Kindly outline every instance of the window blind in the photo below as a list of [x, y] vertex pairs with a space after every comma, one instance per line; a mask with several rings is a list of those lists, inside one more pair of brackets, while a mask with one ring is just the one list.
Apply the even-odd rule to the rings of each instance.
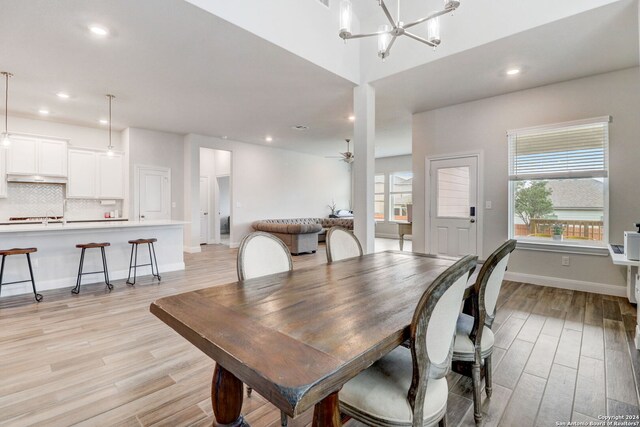
[[547, 127], [518, 130], [508, 132], [509, 152], [509, 179], [513, 181], [522, 180], [579, 178], [598, 178], [607, 177], [608, 163], [608, 118], [598, 119], [577, 124], [560, 124]]

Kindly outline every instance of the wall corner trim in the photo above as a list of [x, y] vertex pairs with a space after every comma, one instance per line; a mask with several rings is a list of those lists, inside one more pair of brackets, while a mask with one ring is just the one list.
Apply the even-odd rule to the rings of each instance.
[[563, 289], [574, 290], [612, 296], [626, 297], [626, 286], [621, 286], [602, 283], [588, 282], [577, 280], [567, 279], [545, 276], [534, 275], [507, 271], [505, 274], [505, 280], [526, 283]]

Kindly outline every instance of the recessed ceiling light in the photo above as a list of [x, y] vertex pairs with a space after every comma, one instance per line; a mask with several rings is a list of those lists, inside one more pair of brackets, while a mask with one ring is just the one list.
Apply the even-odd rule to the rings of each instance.
[[266, 136], [268, 137], [265, 137], [265, 141], [268, 142], [272, 142], [273, 140], [274, 139], [270, 136]]
[[57, 95], [59, 98], [64, 99], [69, 99], [70, 97], [70, 95], [66, 93], [62, 92], [58, 92]]
[[224, 140], [228, 139], [228, 136], [227, 135], [223, 135], [221, 138]]
[[90, 25], [89, 28], [92, 34], [102, 37], [106, 37], [109, 33], [108, 29], [98, 25]]
[[103, 125], [107, 125], [109, 122], [109, 121], [105, 119], [101, 119], [100, 118], [99, 123]]
[[50, 113], [49, 110], [45, 109], [40, 109], [39, 112], [39, 114], [44, 115], [48, 115]]
[[355, 117], [354, 115], [350, 115], [348, 118], [349, 121], [353, 122], [355, 121]]
[[514, 68], [506, 71], [506, 74], [509, 75], [516, 75], [520, 73], [522, 71], [518, 68]]

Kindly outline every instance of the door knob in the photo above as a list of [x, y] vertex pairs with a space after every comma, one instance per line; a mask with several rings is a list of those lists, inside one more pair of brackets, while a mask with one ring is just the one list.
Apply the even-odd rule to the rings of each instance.
[[473, 218], [471, 218], [470, 221], [470, 223], [474, 223], [477, 221]]

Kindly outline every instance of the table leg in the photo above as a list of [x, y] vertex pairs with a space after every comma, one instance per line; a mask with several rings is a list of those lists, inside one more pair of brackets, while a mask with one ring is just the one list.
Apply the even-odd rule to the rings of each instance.
[[338, 427], [342, 426], [339, 409], [339, 403], [338, 392], [331, 394], [315, 405], [312, 427]]
[[404, 234], [400, 234], [399, 245], [400, 251], [404, 250], [403, 249], [404, 239]]
[[218, 424], [233, 427], [248, 426], [241, 415], [241, 411], [243, 400], [243, 383], [230, 372], [224, 369], [220, 364], [216, 363], [212, 382], [211, 397], [214, 414]]

